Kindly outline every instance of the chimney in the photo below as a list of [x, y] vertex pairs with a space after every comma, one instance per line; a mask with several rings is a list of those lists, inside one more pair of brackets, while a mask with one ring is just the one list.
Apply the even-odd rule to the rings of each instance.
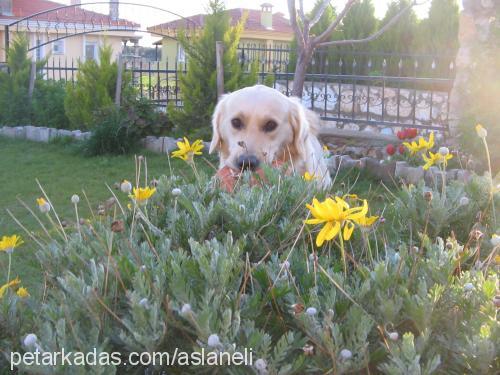
[[112, 0], [112, 2], [110, 2], [109, 9], [109, 17], [110, 17], [112, 21], [117, 21], [119, 18], [119, 1], [117, 0]]
[[13, 8], [12, 4], [13, 0], [0, 0], [0, 14], [2, 15], [11, 16], [13, 15], [12, 8]]
[[267, 29], [272, 29], [273, 27], [273, 22], [272, 17], [273, 19], [272, 11], [273, 5], [269, 3], [265, 3], [261, 4], [261, 25]]

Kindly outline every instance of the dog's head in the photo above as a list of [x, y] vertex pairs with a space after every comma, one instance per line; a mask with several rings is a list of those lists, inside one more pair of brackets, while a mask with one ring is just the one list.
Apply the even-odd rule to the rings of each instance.
[[236, 169], [256, 168], [262, 163], [270, 164], [276, 161], [285, 161], [305, 158], [305, 149], [304, 145], [310, 130], [305, 111], [298, 99], [287, 97], [276, 90], [262, 85], [251, 86], [223, 96], [215, 108], [212, 121], [213, 129], [213, 136], [209, 152], [219, 151], [222, 166], [226, 166]]

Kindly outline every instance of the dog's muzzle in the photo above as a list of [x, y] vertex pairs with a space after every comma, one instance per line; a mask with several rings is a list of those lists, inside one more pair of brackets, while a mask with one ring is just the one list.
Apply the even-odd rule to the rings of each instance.
[[256, 156], [252, 155], [244, 154], [245, 155], [240, 155], [236, 160], [236, 166], [241, 170], [248, 170], [246, 169], [254, 170], [259, 167], [260, 162], [258, 158]]

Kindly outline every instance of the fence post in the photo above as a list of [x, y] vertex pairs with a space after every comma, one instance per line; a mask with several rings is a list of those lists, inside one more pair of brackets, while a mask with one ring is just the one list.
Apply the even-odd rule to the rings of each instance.
[[216, 41], [216, 71], [217, 93], [217, 97], [219, 98], [223, 95], [224, 91], [224, 75], [223, 60], [224, 46], [222, 41]]
[[118, 56], [118, 60], [117, 62], [118, 66], [117, 75], [116, 87], [115, 98], [115, 104], [117, 108], [119, 108], [121, 104], [121, 93], [123, 77], [123, 65], [122, 56], [121, 52]]
[[30, 75], [29, 86], [28, 96], [30, 100], [32, 99], [35, 85], [36, 75], [36, 61], [34, 60], [32, 60], [31, 65]]

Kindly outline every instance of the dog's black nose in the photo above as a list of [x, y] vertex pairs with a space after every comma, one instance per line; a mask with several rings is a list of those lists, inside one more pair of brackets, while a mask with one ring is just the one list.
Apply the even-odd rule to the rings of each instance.
[[257, 157], [253, 155], [242, 155], [237, 158], [236, 163], [237, 167], [241, 170], [245, 170], [247, 169], [254, 170], [258, 167], [260, 163]]

